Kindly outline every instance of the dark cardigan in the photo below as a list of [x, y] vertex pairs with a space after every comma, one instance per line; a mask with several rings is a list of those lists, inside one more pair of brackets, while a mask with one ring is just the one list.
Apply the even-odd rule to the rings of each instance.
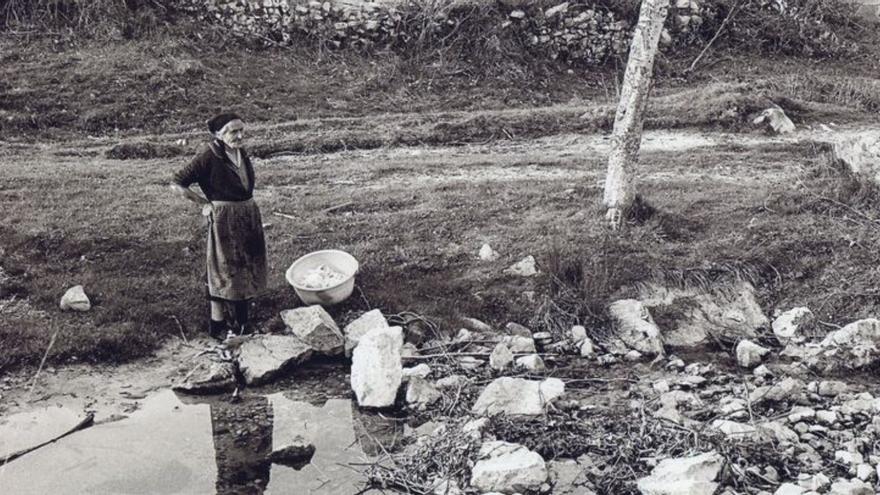
[[247, 187], [243, 185], [235, 167], [226, 154], [222, 143], [215, 140], [201, 150], [189, 164], [173, 175], [173, 182], [185, 188], [197, 182], [209, 201], [244, 201], [252, 198], [254, 187], [254, 172], [250, 159], [242, 147], [241, 152], [243, 164], [248, 181]]

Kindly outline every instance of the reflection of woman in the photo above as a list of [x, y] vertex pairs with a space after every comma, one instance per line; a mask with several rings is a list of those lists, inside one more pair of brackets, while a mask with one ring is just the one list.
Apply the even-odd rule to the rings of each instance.
[[[203, 205], [202, 212], [209, 220], [207, 251], [207, 284], [211, 309], [209, 331], [212, 337], [225, 336], [224, 302], [231, 303], [237, 332], [242, 332], [247, 323], [249, 300], [260, 294], [266, 287], [266, 251], [260, 211], [253, 199], [254, 171], [246, 152], [242, 147], [244, 124], [236, 114], [221, 114], [210, 120], [207, 125], [215, 139], [207, 146], [185, 167], [174, 175], [172, 187], [184, 197], [197, 204]], [[197, 182], [205, 198], [200, 196], [188, 187]]]

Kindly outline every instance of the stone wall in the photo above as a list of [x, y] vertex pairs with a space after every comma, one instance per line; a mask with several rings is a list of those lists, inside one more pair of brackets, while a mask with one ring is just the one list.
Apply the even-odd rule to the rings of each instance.
[[[222, 25], [235, 34], [258, 39], [265, 43], [288, 45], [305, 39], [319, 42], [333, 48], [407, 47], [428, 39], [439, 40], [458, 33], [464, 23], [482, 22], [492, 24], [483, 31], [497, 33], [503, 37], [516, 40], [529, 49], [565, 62], [596, 64], [626, 52], [635, 19], [624, 19], [598, 2], [589, 0], [562, 2], [543, 9], [539, 4], [531, 3], [516, 7], [493, 3], [456, 3], [427, 0], [412, 2], [307, 1], [290, 3], [286, 0], [183, 0], [184, 9], [201, 18]], [[661, 41], [664, 46], [693, 41], [705, 13], [697, 0], [673, 0], [668, 27]]]

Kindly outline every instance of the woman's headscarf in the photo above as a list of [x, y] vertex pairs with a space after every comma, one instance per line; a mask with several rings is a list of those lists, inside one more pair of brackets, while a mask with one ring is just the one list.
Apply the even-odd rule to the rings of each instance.
[[225, 125], [234, 120], [242, 120], [237, 114], [233, 113], [222, 113], [214, 117], [207, 122], [208, 128], [211, 133], [215, 134], [221, 130]]

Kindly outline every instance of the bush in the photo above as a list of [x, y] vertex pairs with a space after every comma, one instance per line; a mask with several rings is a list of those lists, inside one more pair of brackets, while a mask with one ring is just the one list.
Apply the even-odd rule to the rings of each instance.
[[142, 0], [0, 0], [0, 30], [20, 26], [30, 26], [47, 29], [71, 28], [82, 34], [97, 36], [112, 36], [132, 38], [152, 33], [159, 26], [160, 14], [167, 11], [160, 3]]
[[703, 26], [702, 36], [707, 40], [714, 34], [731, 11], [737, 9], [726, 28], [724, 36], [731, 47], [787, 55], [800, 55], [812, 57], [829, 57], [852, 53], [858, 49], [855, 41], [859, 35], [856, 22], [856, 7], [854, 2], [835, 0], [710, 0], [705, 8], [713, 20]]

